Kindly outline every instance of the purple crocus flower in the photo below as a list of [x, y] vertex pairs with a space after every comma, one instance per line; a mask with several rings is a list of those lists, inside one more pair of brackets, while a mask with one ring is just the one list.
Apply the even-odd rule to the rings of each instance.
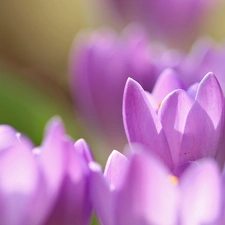
[[196, 37], [196, 35], [199, 31], [200, 25], [202, 25], [204, 20], [209, 13], [214, 7], [218, 1], [210, 0], [183, 0], [182, 2], [178, 0], [145, 0], [141, 1], [137, 0], [102, 0], [100, 1], [111, 7], [111, 11], [115, 14], [116, 21], [120, 20], [121, 22], [126, 24], [135, 21], [140, 23], [154, 36], [158, 39], [174, 44], [183, 43], [192, 39]]
[[92, 160], [90, 151], [84, 140], [79, 140], [74, 144], [66, 135], [62, 123], [59, 119], [55, 118], [49, 122], [42, 146], [34, 148], [29, 140], [22, 136], [9, 126], [1, 125], [0, 130], [1, 135], [0, 146], [0, 206], [1, 218], [0, 225], [39, 225], [64, 224], [71, 225], [71, 224], [88, 225], [91, 214], [91, 205], [89, 200], [88, 189], [89, 172], [88, 163]]
[[70, 66], [71, 84], [71, 88], [76, 109], [78, 109], [79, 114], [83, 119], [92, 128], [92, 134], [100, 133], [101, 144], [105, 140], [111, 149], [122, 149], [126, 141], [125, 133], [122, 123], [122, 95], [127, 77], [130, 77], [139, 82], [145, 91], [152, 92], [148, 97], [154, 109], [158, 112], [158, 106], [169, 93], [177, 89], [185, 89], [190, 97], [195, 98], [197, 84], [208, 72], [212, 71], [217, 77], [225, 94], [225, 84], [224, 75], [225, 69], [224, 65], [225, 55], [224, 47], [219, 45], [217, 46], [212, 42], [201, 40], [193, 46], [193, 48], [189, 54], [180, 51], [165, 48], [148, 41], [143, 31], [137, 28], [128, 29], [123, 38], [119, 38], [111, 31], [96, 32], [89, 38], [83, 36], [78, 42], [71, 56]]
[[95, 128], [95, 134], [98, 129], [102, 136], [101, 140], [107, 139], [108, 143], [111, 142], [113, 148], [122, 146], [126, 143], [122, 120], [122, 97], [125, 84], [128, 77], [131, 77], [138, 81], [147, 90], [151, 91], [157, 78], [157, 74], [153, 58], [151, 57], [147, 39], [143, 33], [136, 28], [129, 28], [123, 37], [119, 38], [111, 31], [107, 30], [96, 32], [86, 39], [82, 36], [76, 43], [76, 47], [72, 54], [70, 63], [71, 85], [75, 104], [84, 120]]
[[[180, 173], [185, 166], [190, 161], [194, 161], [206, 157], [215, 157], [218, 150], [224, 125], [224, 98], [219, 84], [215, 76], [211, 73], [205, 76], [201, 82], [192, 86], [186, 91], [179, 89], [168, 94], [168, 90], [175, 87], [179, 87], [180, 83], [168, 73], [170, 79], [166, 79], [166, 75], [162, 78], [160, 84], [156, 85], [156, 89], [153, 95], [147, 94], [137, 82], [129, 78], [125, 88], [123, 110], [123, 116], [125, 129], [129, 143], [138, 143], [143, 145], [148, 151], [153, 153], [159, 157], [172, 171]], [[157, 111], [151, 104], [151, 100], [155, 93], [156, 100], [160, 100]], [[164, 92], [165, 98], [161, 99]]]
[[100, 166], [95, 163], [90, 164], [91, 171], [90, 182], [91, 186], [90, 190], [94, 208], [102, 225], [124, 225], [128, 224], [137, 225], [148, 225], [152, 224], [163, 225], [173, 225], [177, 224], [184, 225], [195, 225], [208, 224], [213, 225], [220, 215], [221, 203], [221, 184], [220, 173], [217, 164], [211, 159], [205, 159], [191, 164], [185, 172], [180, 177], [176, 177], [159, 161], [150, 154], [146, 154], [146, 151], [136, 150], [127, 158], [115, 150], [109, 157], [103, 177]]
[[[171, 65], [171, 67], [175, 69], [180, 75], [180, 77], [184, 83], [188, 86], [198, 81], [203, 78], [205, 74], [211, 71], [216, 74], [217, 78], [219, 81], [223, 91], [225, 94], [225, 80], [224, 76], [225, 70], [225, 44], [217, 44], [209, 39], [201, 39], [195, 43], [189, 53], [180, 57], [180, 62], [175, 66]], [[165, 65], [170, 67], [170, 62]], [[179, 54], [182, 55], [182, 53]]]

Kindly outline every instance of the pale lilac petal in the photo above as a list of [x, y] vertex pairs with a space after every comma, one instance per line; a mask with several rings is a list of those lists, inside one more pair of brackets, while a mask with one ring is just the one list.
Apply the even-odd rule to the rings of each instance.
[[32, 206], [34, 197], [36, 193], [39, 180], [39, 176], [37, 168], [36, 163], [32, 155], [31, 151], [19, 143], [18, 144], [4, 150], [0, 150], [0, 213], [1, 215], [0, 224], [9, 225], [18, 225], [27, 224], [27, 218], [29, 210]]
[[208, 73], [199, 84], [199, 88], [196, 96], [196, 100], [206, 112], [209, 116], [212, 122], [215, 129], [219, 129], [217, 128], [221, 126], [222, 117], [224, 109], [224, 99], [222, 91], [219, 83], [214, 74], [210, 73]]
[[117, 225], [115, 222], [116, 218], [115, 211], [115, 198], [113, 190], [111, 190], [110, 186], [107, 182], [102, 173], [101, 166], [94, 162], [91, 162], [89, 165], [91, 170], [90, 177], [90, 194], [92, 201], [93, 206], [100, 221], [102, 225]]
[[60, 224], [68, 225], [75, 224], [84, 225], [88, 225], [90, 221], [91, 209], [91, 205], [89, 196], [88, 175], [89, 177], [88, 170], [88, 166], [86, 162], [79, 153], [75, 149], [70, 139], [66, 143], [64, 151], [66, 155], [66, 173], [63, 180], [55, 205], [45, 225], [62, 225]]
[[193, 104], [193, 99], [190, 98], [185, 91], [182, 90], [178, 90], [173, 92], [166, 97], [162, 103], [160, 108], [159, 109], [158, 115], [161, 122], [170, 148], [173, 161], [174, 165], [174, 167], [177, 167], [180, 162], [180, 156], [181, 142], [184, 130], [186, 124], [186, 120], [190, 110]]
[[50, 193], [48, 194], [55, 192], [55, 190], [57, 190], [63, 175], [64, 175], [65, 161], [65, 155], [66, 153], [64, 149], [64, 143], [66, 136], [65, 132], [64, 127], [61, 120], [58, 118], [53, 118], [48, 124], [46, 130], [45, 137], [41, 146], [41, 151], [39, 161], [40, 159], [41, 169], [43, 170], [43, 174], [45, 177]]
[[199, 85], [199, 83], [194, 83], [194, 84], [190, 86], [187, 90], [188, 95], [192, 98], [195, 99]]
[[13, 128], [8, 125], [0, 125], [0, 150], [2, 150], [10, 147], [19, 143], [25, 145], [27, 148], [32, 149], [33, 145], [31, 141], [26, 137], [20, 133], [18, 132]]
[[127, 158], [122, 154], [115, 150], [110, 154], [110, 155], [107, 161], [104, 173], [104, 175], [112, 188], [117, 188], [121, 183], [123, 181], [124, 175], [128, 162]]
[[149, 103], [148, 98], [146, 94], [140, 85], [132, 79], [128, 79], [125, 89], [124, 97], [123, 110], [123, 115], [125, 131], [129, 142], [132, 143], [139, 143], [146, 147], [148, 151], [153, 153], [159, 157], [170, 169], [172, 165], [171, 158], [169, 147], [164, 133], [162, 129], [162, 126], [155, 111]]
[[199, 159], [203, 157], [215, 157], [218, 149], [219, 144], [223, 126], [224, 101], [222, 93], [219, 85], [214, 75], [208, 74], [202, 81], [199, 86], [196, 97], [196, 100], [187, 118], [181, 145], [181, 162], [193, 161]]
[[161, 74], [157, 80], [157, 81], [152, 92], [152, 94], [158, 103], [158, 104], [162, 102], [165, 97], [171, 92], [177, 89], [184, 89], [184, 87], [179, 78], [179, 77], [175, 71], [171, 69], [165, 69]]
[[38, 189], [39, 193], [36, 197], [34, 206], [32, 207], [30, 219], [30, 224], [37, 224], [42, 223], [38, 220], [41, 218], [42, 220], [43, 215], [47, 216], [52, 208], [60, 189], [63, 178], [65, 174], [65, 157], [66, 153], [64, 148], [65, 142], [65, 133], [63, 125], [59, 118], [53, 118], [47, 125], [44, 139], [42, 145], [38, 149], [38, 151], [35, 151], [36, 155], [37, 165], [38, 163], [40, 171], [42, 178], [42, 188]]
[[189, 167], [183, 175], [180, 181], [181, 199], [181, 217], [180, 217], [182, 225], [189, 225], [210, 224], [218, 218], [220, 212], [221, 202], [221, 188], [220, 173], [218, 167], [214, 161], [208, 160], [197, 162], [196, 161], [196, 165]]
[[169, 171], [165, 169], [165, 167], [151, 156], [138, 154], [132, 154], [130, 161], [124, 181], [122, 186], [118, 193], [117, 200], [117, 208], [116, 206], [118, 220], [117, 225], [132, 224], [148, 225], [149, 224], [172, 225], [176, 224], [178, 218], [177, 217], [177, 187], [170, 182], [169, 177], [170, 176]]
[[74, 146], [77, 151], [81, 154], [86, 161], [88, 163], [95, 160], [94, 159], [94, 158], [90, 148], [86, 141], [84, 139], [80, 139], [76, 141]]

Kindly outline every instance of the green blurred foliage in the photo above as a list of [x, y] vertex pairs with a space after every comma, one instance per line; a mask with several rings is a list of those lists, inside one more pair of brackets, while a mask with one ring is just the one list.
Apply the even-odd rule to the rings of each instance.
[[43, 130], [47, 121], [53, 116], [57, 115], [61, 116], [64, 121], [69, 132], [73, 137], [77, 138], [82, 135], [81, 129], [76, 122], [74, 113], [72, 109], [67, 108], [66, 104], [63, 103], [57, 99], [53, 99], [53, 97], [47, 96], [44, 92], [39, 90], [33, 86], [27, 83], [22, 80], [15, 74], [11, 70], [7, 70], [4, 66], [0, 64], [0, 124], [9, 124], [15, 128], [19, 131], [29, 136], [33, 140], [35, 144], [40, 144], [42, 139]]

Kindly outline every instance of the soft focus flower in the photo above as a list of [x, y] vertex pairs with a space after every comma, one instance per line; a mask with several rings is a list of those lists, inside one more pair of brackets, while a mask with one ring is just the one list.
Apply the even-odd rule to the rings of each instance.
[[162, 225], [197, 225], [206, 224], [213, 225], [215, 221], [219, 218], [221, 207], [221, 184], [220, 173], [217, 164], [210, 159], [205, 159], [191, 164], [187, 169], [180, 177], [176, 177], [159, 161], [145, 152], [136, 149], [133, 153], [126, 157], [117, 151], [113, 151], [109, 158], [105, 169], [104, 176], [99, 165], [95, 163], [90, 164], [91, 171], [90, 182], [91, 188], [90, 188], [93, 205], [100, 220], [102, 225], [125, 225], [129, 224], [136, 225], [149, 225], [153, 224]]
[[[165, 67], [170, 67], [177, 71], [180, 75], [180, 79], [188, 86], [200, 80], [204, 77], [206, 73], [211, 72], [215, 73], [219, 81], [222, 89], [225, 95], [225, 63], [224, 65], [225, 59], [225, 47], [224, 43], [222, 44], [216, 44], [213, 40], [207, 39], [199, 39], [193, 46], [190, 52], [187, 54], [181, 53], [183, 52], [173, 51], [173, 52], [169, 50], [161, 54], [161, 59], [166, 58], [165, 56], [167, 53], [167, 59], [163, 63]], [[178, 62], [174, 64], [173, 59], [175, 56]], [[175, 55], [180, 55], [176, 57]], [[170, 53], [171, 52], [171, 56]]]
[[[204, 157], [215, 157], [219, 147], [224, 124], [224, 98], [219, 84], [215, 76], [210, 73], [203, 78], [199, 85], [195, 84], [186, 91], [179, 89], [179, 83], [171, 73], [166, 73], [159, 81], [156, 85], [152, 95], [146, 93], [140, 85], [132, 79], [128, 79], [125, 89], [123, 111], [124, 125], [128, 140], [131, 144], [136, 143], [142, 144], [148, 151], [153, 153], [159, 157], [172, 171], [177, 170], [178, 174], [183, 168], [189, 161], [197, 160]], [[158, 109], [156, 110], [151, 103], [154, 99], [155, 94], [155, 99], [158, 104]], [[171, 87], [177, 89], [169, 94]], [[163, 99], [163, 93], [165, 98]]]
[[148, 41], [141, 29], [135, 29], [130, 29], [123, 38], [119, 38], [113, 33], [109, 31], [96, 32], [88, 38], [84, 36], [78, 40], [71, 56], [70, 64], [71, 88], [76, 109], [78, 109], [79, 114], [88, 125], [93, 127], [95, 132], [101, 134], [101, 143], [104, 139], [112, 148], [121, 149], [126, 142], [122, 120], [122, 115], [121, 111], [122, 105], [122, 95], [125, 84], [127, 78], [130, 77], [139, 82], [145, 91], [152, 92], [154, 98], [150, 95], [148, 96], [154, 109], [158, 111], [158, 106], [169, 93], [177, 89], [182, 89], [186, 90], [190, 96], [195, 97], [197, 85], [195, 83], [200, 81], [209, 71], [214, 72], [218, 79], [225, 94], [225, 82], [224, 75], [225, 69], [224, 64], [225, 56], [224, 45], [217, 45], [211, 41], [199, 40], [188, 54], [175, 49], [169, 49], [156, 45], [152, 42]]
[[203, 23], [204, 20], [209, 13], [214, 7], [218, 1], [212, 0], [169, 0], [171, 1], [163, 0], [102, 0], [102, 2], [111, 7], [111, 10], [116, 18], [115, 20], [121, 19], [125, 24], [131, 22], [140, 22], [145, 28], [149, 30], [149, 33], [157, 38], [170, 43], [176, 44], [180, 43], [184, 43], [196, 37], [196, 35], [199, 31], [200, 27]]
[[66, 135], [62, 123], [59, 119], [55, 118], [48, 124], [43, 143], [38, 147], [33, 147], [30, 141], [26, 138], [22, 136], [9, 126], [1, 125], [0, 130], [1, 135], [0, 144], [0, 208], [1, 216], [0, 225], [47, 225], [68, 224], [85, 225], [89, 224], [91, 212], [91, 205], [89, 200], [88, 189], [89, 172], [88, 163], [93, 159], [86, 143], [81, 139], [74, 144]]
[[125, 84], [128, 77], [131, 77], [138, 81], [146, 90], [151, 91], [157, 78], [157, 70], [155, 66], [154, 59], [150, 54], [147, 39], [141, 31], [137, 29], [129, 29], [123, 37], [119, 38], [111, 31], [105, 30], [93, 33], [89, 38], [81, 36], [77, 41], [71, 57], [70, 65], [71, 81], [71, 86], [75, 104], [85, 121], [95, 127], [95, 133], [98, 128], [103, 137], [101, 140], [107, 139], [113, 146], [119, 148], [126, 143], [122, 120], [122, 97]]

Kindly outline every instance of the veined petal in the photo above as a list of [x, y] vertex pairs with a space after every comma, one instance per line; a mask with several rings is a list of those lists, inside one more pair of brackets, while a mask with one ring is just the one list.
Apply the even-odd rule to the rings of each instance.
[[223, 127], [224, 117], [223, 119], [224, 111], [224, 102], [223, 95], [217, 80], [213, 74], [208, 74], [202, 81], [199, 86], [197, 93], [195, 102], [192, 107], [187, 118], [181, 145], [181, 162], [193, 161], [199, 159], [203, 157], [215, 156], [217, 152], [220, 140]]
[[213, 73], [208, 73], [202, 80], [199, 85], [199, 88], [196, 95], [196, 100], [206, 112], [211, 120], [215, 129], [216, 129], [220, 126], [223, 119], [222, 114], [223, 116], [224, 108], [224, 99], [222, 91], [220, 85], [218, 81]]
[[129, 78], [126, 84], [123, 103], [123, 117], [125, 130], [129, 143], [139, 143], [146, 147], [148, 151], [156, 155], [171, 169], [172, 163], [171, 156], [168, 144], [161, 124], [157, 115], [155, 111], [149, 103], [148, 98], [145, 92], [139, 84], [135, 81]]
[[180, 154], [181, 142], [186, 122], [187, 117], [191, 108], [193, 104], [193, 99], [190, 98], [185, 91], [181, 90], [176, 90], [167, 96], [162, 103], [159, 109], [158, 114], [159, 118], [161, 122], [170, 148], [173, 161], [175, 168], [180, 162]]

